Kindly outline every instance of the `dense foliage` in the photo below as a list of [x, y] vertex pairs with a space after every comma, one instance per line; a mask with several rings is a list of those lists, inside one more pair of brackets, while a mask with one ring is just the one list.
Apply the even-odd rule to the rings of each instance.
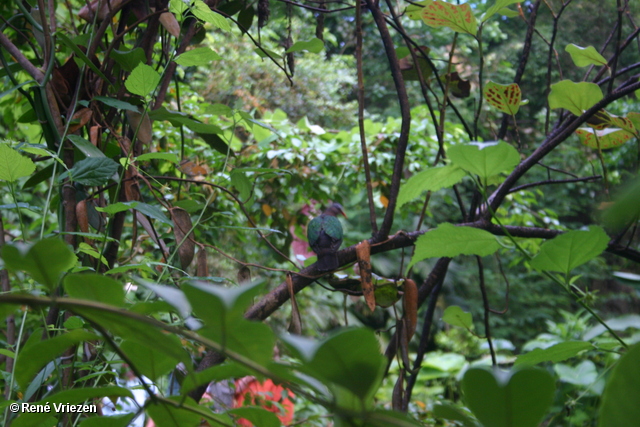
[[[579, 425], [632, 426], [640, 417], [640, 319], [635, 286], [640, 284], [639, 216], [640, 108], [638, 4], [628, 1], [493, 1], [347, 2], [124, 0], [16, 1], [0, 4], [0, 105], [0, 185], [0, 316], [3, 320], [0, 355], [2, 425], [128, 425], [137, 415], [161, 426], [219, 425], [400, 426], [437, 425], [491, 426]], [[306, 242], [306, 224], [332, 202], [341, 202], [347, 213], [339, 272], [320, 272]], [[229, 384], [239, 392], [250, 375], [272, 394], [264, 400], [243, 395], [232, 404], [211, 403], [209, 384]], [[106, 418], [109, 402], [124, 402], [138, 392], [150, 397], [131, 413]]]

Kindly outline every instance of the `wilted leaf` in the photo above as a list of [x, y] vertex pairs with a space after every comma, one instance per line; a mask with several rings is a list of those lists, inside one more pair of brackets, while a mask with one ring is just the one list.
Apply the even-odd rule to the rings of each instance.
[[370, 261], [370, 244], [368, 240], [364, 240], [356, 246], [356, 253], [360, 270], [361, 284], [364, 298], [370, 310], [374, 312], [376, 303], [374, 289], [372, 282], [372, 269]]
[[174, 235], [176, 243], [178, 245], [178, 253], [182, 269], [186, 269], [192, 262], [195, 254], [195, 244], [191, 218], [187, 211], [178, 207], [174, 207], [170, 209], [173, 222], [174, 222]]

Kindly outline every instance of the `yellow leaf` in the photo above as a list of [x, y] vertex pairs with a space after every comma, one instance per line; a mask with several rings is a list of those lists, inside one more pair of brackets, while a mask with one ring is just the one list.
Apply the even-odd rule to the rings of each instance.
[[264, 214], [268, 217], [272, 215], [273, 211], [273, 209], [267, 204], [262, 204], [262, 210]]
[[383, 206], [386, 208], [388, 207], [389, 201], [387, 197], [383, 195], [381, 195], [379, 199]]

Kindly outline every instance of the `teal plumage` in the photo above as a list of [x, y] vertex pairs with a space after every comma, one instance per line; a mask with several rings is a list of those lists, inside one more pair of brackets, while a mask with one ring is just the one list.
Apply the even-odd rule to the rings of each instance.
[[337, 269], [339, 265], [337, 256], [337, 252], [343, 240], [343, 231], [341, 223], [336, 217], [337, 213], [345, 216], [342, 206], [338, 203], [333, 203], [319, 216], [315, 218], [308, 224], [307, 231], [308, 242], [318, 258], [316, 265], [318, 271], [329, 271]]

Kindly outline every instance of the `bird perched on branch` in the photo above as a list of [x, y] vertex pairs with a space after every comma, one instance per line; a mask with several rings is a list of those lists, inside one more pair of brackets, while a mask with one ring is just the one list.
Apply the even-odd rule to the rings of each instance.
[[337, 269], [339, 265], [337, 256], [337, 252], [343, 240], [343, 232], [341, 224], [336, 215], [340, 214], [347, 218], [340, 203], [332, 203], [321, 215], [315, 218], [308, 224], [307, 231], [308, 242], [318, 258], [316, 265], [319, 271], [329, 271]]

